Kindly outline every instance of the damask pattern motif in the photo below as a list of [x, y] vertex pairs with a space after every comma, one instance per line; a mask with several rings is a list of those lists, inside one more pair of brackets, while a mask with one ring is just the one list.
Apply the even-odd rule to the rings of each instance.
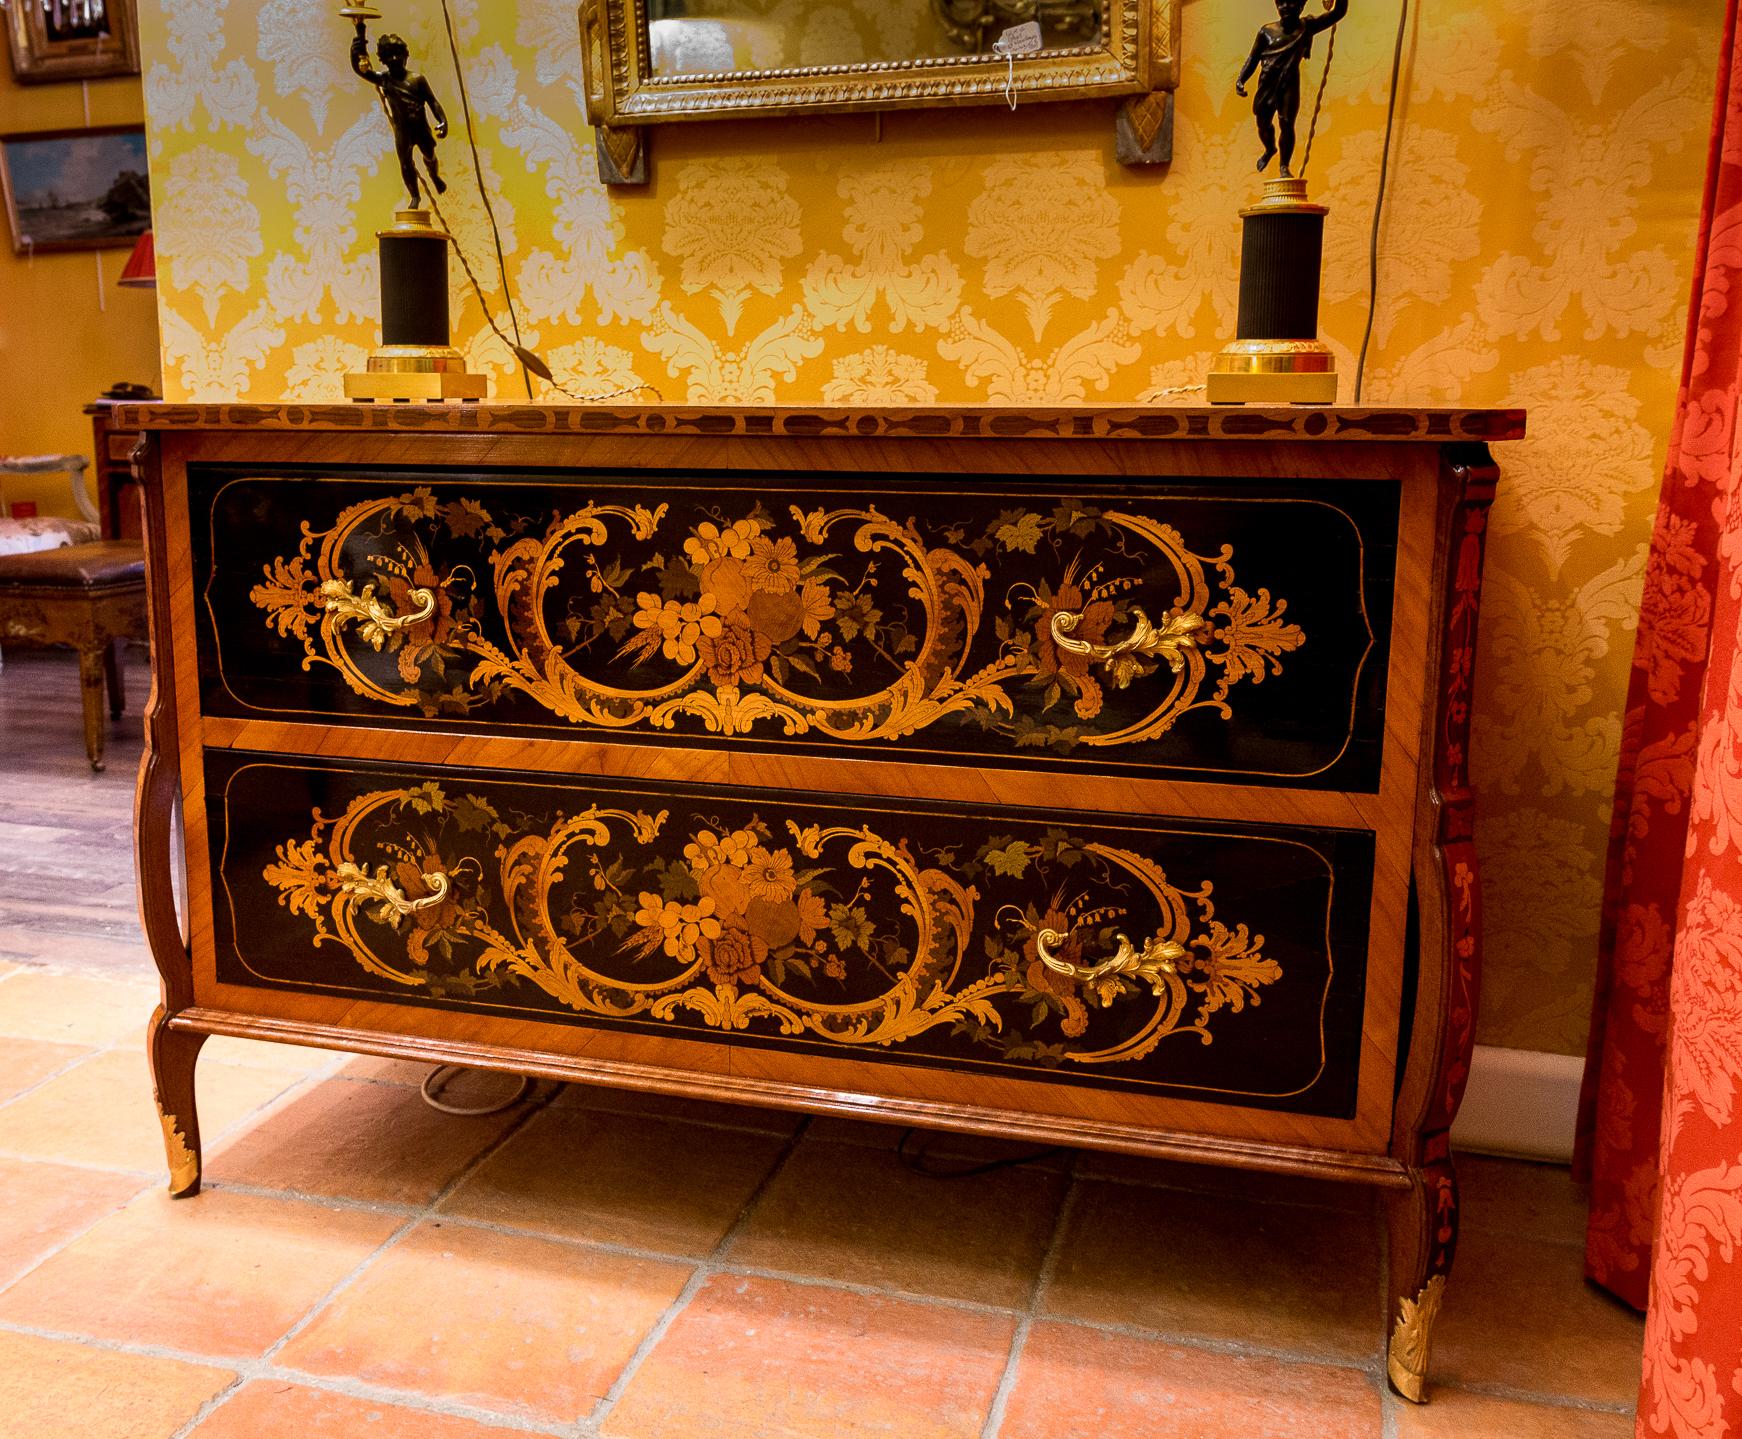
[[1742, 467], [1733, 426], [1742, 392], [1742, 315], [1735, 302], [1742, 276], [1742, 54], [1735, 0], [1730, 0], [1684, 367], [1684, 386], [1646, 578], [1646, 598], [1629, 697], [1604, 907], [1605, 961], [1593, 1024], [1582, 1160], [1593, 1176], [1586, 1270], [1598, 1281], [1648, 1313], [1639, 1417], [1639, 1435], [1718, 1439], [1742, 1429], [1742, 1048], [1742, 645], [1742, 554], [1731, 541], [1742, 521]]

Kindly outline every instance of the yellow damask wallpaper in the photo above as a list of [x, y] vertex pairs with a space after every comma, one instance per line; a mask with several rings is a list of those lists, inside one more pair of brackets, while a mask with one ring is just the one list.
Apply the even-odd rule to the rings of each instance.
[[[672, 402], [904, 403], [1126, 401], [1197, 382], [1234, 322], [1238, 208], [1253, 192], [1254, 135], [1231, 81], [1270, 0], [1187, 0], [1175, 164], [1164, 174], [1114, 164], [1110, 105], [922, 113], [669, 127], [656, 134], [653, 185], [609, 194], [598, 183], [582, 109], [573, 0], [452, 0], [511, 281], [528, 337], [575, 390], [647, 382]], [[1489, 1043], [1578, 1053], [1585, 1036], [1610, 795], [1649, 524], [1676, 381], [1721, 18], [1712, 0], [1473, 0], [1417, 7], [1408, 32], [1368, 400], [1528, 404], [1532, 438], [1511, 448], [1494, 526], [1478, 711], [1479, 839], [1487, 865], [1489, 970], [1480, 1038]], [[142, 0], [166, 386], [172, 398], [333, 399], [374, 338], [373, 232], [397, 202], [398, 178], [374, 96], [346, 70], [347, 25], [313, 0]], [[1310, 173], [1331, 206], [1324, 328], [1349, 378], [1365, 312], [1367, 246], [1398, 0], [1352, 0]], [[384, 8], [457, 116], [438, 0], [385, 0]], [[480, 263], [489, 243], [459, 130], [445, 147], [449, 221]], [[504, 352], [457, 289], [462, 342], [504, 396], [520, 394]]]

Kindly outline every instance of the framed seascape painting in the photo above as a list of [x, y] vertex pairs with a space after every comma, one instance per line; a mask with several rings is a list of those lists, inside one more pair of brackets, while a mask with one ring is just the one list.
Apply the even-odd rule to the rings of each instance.
[[22, 82], [80, 80], [140, 73], [135, 0], [9, 0], [5, 7], [14, 75]]
[[136, 125], [0, 135], [0, 178], [14, 252], [18, 253], [128, 247], [151, 226], [144, 128]]

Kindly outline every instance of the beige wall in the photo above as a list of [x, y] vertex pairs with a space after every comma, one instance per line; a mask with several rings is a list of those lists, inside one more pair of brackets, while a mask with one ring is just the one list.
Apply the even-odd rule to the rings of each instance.
[[[1114, 165], [1109, 105], [890, 114], [881, 128], [860, 117], [670, 127], [656, 134], [654, 184], [640, 192], [600, 188], [581, 107], [573, 0], [454, 0], [484, 158], [524, 328], [575, 389], [649, 381], [669, 400], [815, 403], [1121, 401], [1197, 381], [1234, 322], [1238, 207], [1254, 193], [1252, 117], [1230, 84], [1270, 0], [1187, 0], [1175, 165], [1163, 173]], [[1370, 401], [1528, 404], [1533, 438], [1505, 452], [1507, 476], [1495, 516], [1478, 704], [1479, 841], [1487, 865], [1489, 973], [1481, 1036], [1488, 1043], [1577, 1052], [1589, 1007], [1603, 850], [1644, 554], [1675, 385], [1721, 15], [1713, 0], [1472, 0], [1415, 7], [1382, 258]], [[332, 399], [373, 340], [372, 232], [396, 203], [397, 182], [374, 101], [345, 70], [346, 27], [307, 0], [142, 0], [158, 221], [167, 386], [174, 396]], [[1366, 253], [1398, 0], [1356, 0], [1342, 33], [1312, 178], [1332, 208], [1323, 327], [1350, 372], [1365, 313]], [[384, 7], [450, 103], [456, 96], [435, 0], [388, 0]], [[469, 254], [489, 252], [464, 144], [448, 142], [449, 217]], [[462, 342], [513, 396], [506, 356], [468, 300], [459, 310]]]
[[[158, 339], [153, 296], [115, 285], [129, 250], [15, 256], [9, 230], [0, 240], [0, 454], [89, 453], [92, 436], [81, 407], [118, 380], [159, 385]], [[139, 122], [142, 116], [141, 86], [137, 79], [21, 86], [13, 80], [8, 58], [0, 54], [0, 133]], [[4, 482], [5, 501], [35, 500], [43, 513], [71, 514], [75, 511], [65, 476], [13, 477]]]

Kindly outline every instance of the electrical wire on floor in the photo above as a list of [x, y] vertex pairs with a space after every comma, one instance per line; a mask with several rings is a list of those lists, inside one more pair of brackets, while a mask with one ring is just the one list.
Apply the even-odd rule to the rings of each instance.
[[964, 1179], [1018, 1166], [1040, 1162], [1068, 1152], [1064, 1146], [1055, 1146], [983, 1163], [954, 1168], [939, 1168], [928, 1162], [927, 1156], [929, 1145], [913, 1150], [908, 1147], [918, 1130], [910, 1127], [902, 1131], [896, 1147], [897, 1158], [908, 1170], [925, 1177], [939, 1179]]
[[1355, 372], [1354, 403], [1359, 404], [1362, 399], [1366, 368], [1376, 317], [1380, 233], [1389, 176], [1390, 160], [1400, 86], [1401, 64], [1410, 11], [1410, 0], [1402, 0], [1395, 43], [1386, 122], [1382, 146], [1381, 165], [1369, 239], [1369, 292], [1367, 317]]
[[503, 1112], [519, 1103], [531, 1093], [534, 1081], [529, 1076], [518, 1076], [518, 1086], [507, 1099], [478, 1106], [463, 1106], [453, 1104], [439, 1097], [443, 1090], [462, 1075], [479, 1072], [457, 1065], [438, 1065], [424, 1077], [420, 1090], [424, 1102], [434, 1109], [445, 1114], [463, 1117], [479, 1117]]

